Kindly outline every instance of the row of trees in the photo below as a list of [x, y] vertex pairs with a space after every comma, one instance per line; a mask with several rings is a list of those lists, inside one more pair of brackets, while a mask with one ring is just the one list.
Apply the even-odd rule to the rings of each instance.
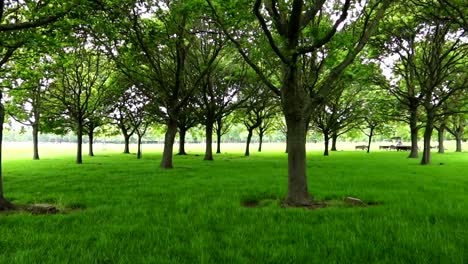
[[[468, 46], [466, 31], [466, 7], [456, 0], [425, 1], [419, 0], [404, 2], [386, 0], [352, 1], [223, 1], [175, 0], [171, 1], [98, 0], [73, 2], [29, 1], [23, 6], [16, 2], [2, 1], [1, 24], [3, 56], [1, 62], [3, 86], [9, 90], [4, 100], [8, 109], [0, 111], [2, 124], [6, 113], [17, 120], [32, 127], [34, 140], [34, 158], [39, 159], [37, 136], [39, 132], [65, 133], [72, 130], [77, 136], [77, 163], [82, 163], [82, 137], [87, 134], [90, 144], [89, 154], [93, 155], [92, 143], [96, 129], [117, 126], [125, 139], [125, 153], [129, 153], [128, 144], [133, 134], [138, 137], [138, 157], [141, 157], [141, 139], [152, 124], [163, 124], [166, 129], [161, 168], [173, 168], [173, 149], [176, 133], [180, 135], [179, 154], [185, 154], [184, 144], [187, 131], [198, 124], [205, 126], [206, 148], [204, 160], [213, 160], [212, 135], [216, 133], [219, 153], [221, 138], [231, 123], [225, 121], [234, 118], [244, 124], [248, 132], [246, 155], [253, 132], [257, 130], [261, 141], [268, 129], [282, 129], [286, 134], [288, 158], [288, 192], [285, 204], [291, 206], [306, 206], [312, 203], [307, 187], [305, 146], [307, 131], [312, 129], [323, 134], [325, 145], [324, 155], [328, 155], [329, 140], [335, 150], [337, 138], [352, 129], [359, 128], [369, 136], [369, 144], [375, 134], [388, 129], [388, 122], [398, 120], [408, 122], [412, 136], [412, 159], [418, 156], [417, 142], [419, 129], [424, 128], [424, 143], [422, 164], [430, 164], [430, 141], [435, 127], [443, 139], [444, 130], [450, 131], [460, 143], [466, 118]], [[12, 206], [4, 199], [0, 184], [0, 207]], [[239, 12], [240, 5], [253, 12]]]

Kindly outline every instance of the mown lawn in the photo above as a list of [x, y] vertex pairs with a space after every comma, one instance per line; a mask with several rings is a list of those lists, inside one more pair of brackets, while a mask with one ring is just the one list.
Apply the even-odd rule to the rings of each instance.
[[[17, 204], [52, 203], [62, 208], [80, 208], [67, 214], [47, 215], [33, 215], [26, 213], [0, 214], [0, 263], [468, 263], [468, 153], [434, 154], [432, 166], [419, 166], [419, 160], [406, 159], [407, 153], [387, 152], [366, 153], [350, 151], [331, 153], [331, 157], [322, 157], [320, 152], [308, 153], [309, 189], [316, 200], [340, 200], [347, 196], [357, 197], [380, 205], [364, 208], [336, 207], [314, 210], [282, 208], [278, 205], [281, 198], [285, 196], [287, 181], [286, 155], [282, 153], [255, 153], [247, 158], [238, 153], [216, 155], [213, 162], [203, 161], [203, 155], [175, 156], [175, 169], [166, 171], [159, 169], [160, 153], [144, 153], [144, 160], [136, 160], [134, 155], [125, 155], [117, 152], [97, 153], [96, 158], [85, 157], [83, 166], [74, 165], [74, 156], [50, 156], [38, 161], [26, 159], [7, 159], [4, 163], [4, 185], [7, 198]], [[248, 208], [241, 206], [242, 201], [268, 198], [260, 207]]]

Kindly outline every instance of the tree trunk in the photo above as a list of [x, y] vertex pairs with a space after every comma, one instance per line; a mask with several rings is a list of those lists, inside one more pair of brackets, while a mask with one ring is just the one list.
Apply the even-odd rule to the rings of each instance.
[[263, 132], [260, 132], [259, 135], [259, 141], [258, 152], [261, 152], [262, 150], [263, 136]]
[[206, 132], [206, 146], [204, 160], [213, 160], [212, 145], [213, 126], [213, 124], [215, 123], [208, 119], [205, 126]]
[[40, 158], [39, 159], [38, 141], [38, 132], [39, 134], [38, 124], [33, 124], [32, 128], [33, 146], [33, 160], [39, 160]]
[[137, 159], [141, 159], [142, 155], [141, 145], [142, 137], [141, 135], [138, 135], [137, 144]]
[[94, 138], [94, 131], [92, 130], [88, 132], [89, 146], [89, 151], [88, 155], [92, 157], [94, 156], [93, 148]]
[[444, 140], [445, 126], [446, 125], [442, 124], [437, 128], [436, 127], [438, 134], [438, 153], [443, 154], [445, 152], [444, 147]]
[[370, 148], [373, 135], [374, 127], [370, 127], [370, 131], [368, 139], [367, 153], [370, 153]]
[[281, 90], [282, 96], [282, 102], [287, 128], [288, 171], [288, 193], [285, 202], [285, 206], [308, 206], [312, 205], [312, 201], [308, 191], [308, 186], [306, 172], [306, 133], [305, 126], [311, 114], [304, 113], [304, 109], [306, 96], [305, 92], [299, 84], [299, 75], [297, 67], [293, 66], [285, 66], [284, 71], [284, 76]]
[[216, 153], [219, 154], [221, 153], [221, 149], [220, 147], [221, 143], [222, 131], [222, 118], [218, 118], [216, 122], [217, 122], [216, 132], [217, 138], [217, 148]]
[[81, 120], [79, 120], [77, 126], [77, 149], [76, 162], [77, 164], [81, 164], [83, 163], [82, 158], [82, 143], [83, 129], [83, 125]]
[[179, 128], [179, 150], [178, 155], [187, 155], [186, 151], [185, 150], [185, 145], [186, 129]]
[[129, 148], [130, 138], [132, 136], [125, 134], [124, 135], [124, 140], [125, 142], [124, 145], [125, 143], [124, 152], [122, 153], [126, 154], [130, 154]]
[[8, 201], [4, 196], [3, 185], [3, 180], [2, 175], [3, 177], [2, 164], [2, 152], [3, 132], [3, 128], [5, 116], [5, 109], [3, 103], [2, 101], [1, 103], [2, 95], [0, 90], [0, 211], [13, 209], [16, 207]]
[[253, 134], [253, 130], [251, 129], [249, 129], [248, 132], [247, 140], [246, 145], [245, 156], [250, 156], [250, 152], [249, 150], [251, 139]]
[[462, 152], [462, 138], [463, 132], [459, 133], [458, 132], [455, 136], [456, 142], [456, 152]]
[[286, 142], [285, 153], [288, 153], [288, 138], [286, 135]]
[[165, 134], [165, 140], [164, 145], [163, 156], [160, 165], [160, 167], [165, 169], [169, 169], [173, 168], [173, 147], [175, 136], [177, 132], [177, 121], [173, 119], [169, 119], [167, 123], [167, 130]]
[[324, 132], [323, 135], [324, 133], [324, 156], [329, 156], [329, 136], [328, 132]]
[[423, 156], [421, 162], [422, 165], [426, 165], [431, 163], [430, 146], [432, 133], [434, 125], [433, 124], [434, 121], [432, 115], [428, 114], [425, 128], [424, 137], [424, 143]]
[[410, 122], [411, 142], [411, 151], [409, 155], [409, 158], [418, 158], [418, 131], [417, 120], [418, 122], [417, 114], [417, 110], [410, 110], [411, 114], [410, 115]]
[[288, 192], [285, 204], [289, 206], [307, 206], [312, 204], [311, 198], [309, 195], [307, 182], [306, 169], [306, 134], [304, 129], [305, 125], [303, 120], [298, 120], [287, 115], [286, 120], [288, 128], [287, 132], [288, 134], [287, 139], [288, 161]]
[[218, 131], [217, 129], [217, 148], [216, 153], [219, 154], [221, 153], [221, 147], [220, 149], [221, 141], [221, 131]]
[[337, 149], [336, 145], [338, 136], [337, 133], [333, 133], [332, 136], [332, 142], [331, 151], [337, 151]]

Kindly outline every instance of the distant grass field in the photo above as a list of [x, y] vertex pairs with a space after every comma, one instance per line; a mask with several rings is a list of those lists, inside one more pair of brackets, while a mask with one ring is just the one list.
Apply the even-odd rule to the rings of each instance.
[[[282, 151], [283, 146], [266, 146], [267, 152], [258, 154], [253, 147], [251, 157], [242, 157], [243, 145], [226, 148], [227, 154], [217, 154], [213, 162], [203, 161], [201, 149], [194, 148], [189, 156], [174, 156], [174, 170], [159, 169], [160, 153], [159, 146], [144, 147], [143, 160], [137, 160], [134, 155], [120, 154], [122, 146], [96, 146], [95, 157], [85, 157], [83, 166], [74, 165], [74, 149], [72, 145], [48, 145], [41, 148], [42, 161], [31, 161], [29, 146], [7, 144], [4, 153], [4, 185], [7, 198], [17, 204], [52, 203], [59, 207], [80, 209], [65, 214], [49, 215], [33, 215], [26, 213], [0, 214], [0, 263], [468, 263], [468, 153], [433, 154], [433, 165], [420, 167], [419, 160], [407, 159], [404, 152], [374, 152], [369, 154], [359, 151], [338, 151], [325, 158], [317, 151], [308, 153], [308, 175], [310, 191], [316, 200], [340, 200], [347, 196], [357, 197], [368, 202], [376, 202], [381, 204], [365, 208], [332, 207], [315, 210], [281, 208], [277, 202], [286, 195], [287, 181], [287, 156]], [[269, 198], [260, 208], [246, 208], [241, 206], [242, 201], [261, 199]]]

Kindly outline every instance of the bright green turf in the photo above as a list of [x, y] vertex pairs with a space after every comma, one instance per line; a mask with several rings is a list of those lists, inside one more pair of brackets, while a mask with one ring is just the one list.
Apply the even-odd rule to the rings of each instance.
[[337, 152], [323, 158], [319, 152], [308, 153], [309, 188], [316, 199], [341, 199], [346, 196], [355, 196], [367, 201], [381, 202], [381, 205], [367, 208], [330, 208], [314, 210], [280, 208], [274, 200], [259, 208], [243, 208], [240, 201], [261, 198], [285, 197], [287, 180], [286, 154], [282, 153], [255, 153], [246, 159], [242, 154], [217, 155], [214, 162], [203, 161], [201, 156], [175, 157], [175, 169], [167, 171], [158, 168], [160, 155], [144, 153], [144, 160], [136, 160], [134, 155], [108, 153], [84, 159], [85, 164], [80, 166], [73, 164], [73, 156], [56, 156], [37, 161], [26, 159], [4, 161], [4, 184], [7, 197], [17, 204], [43, 202], [54, 203], [62, 207], [86, 207], [81, 211], [57, 215], [35, 216], [26, 213], [0, 214], [0, 263], [468, 263], [468, 153], [434, 154], [432, 166], [419, 166], [419, 160], [406, 159], [407, 153], [387, 152]]

